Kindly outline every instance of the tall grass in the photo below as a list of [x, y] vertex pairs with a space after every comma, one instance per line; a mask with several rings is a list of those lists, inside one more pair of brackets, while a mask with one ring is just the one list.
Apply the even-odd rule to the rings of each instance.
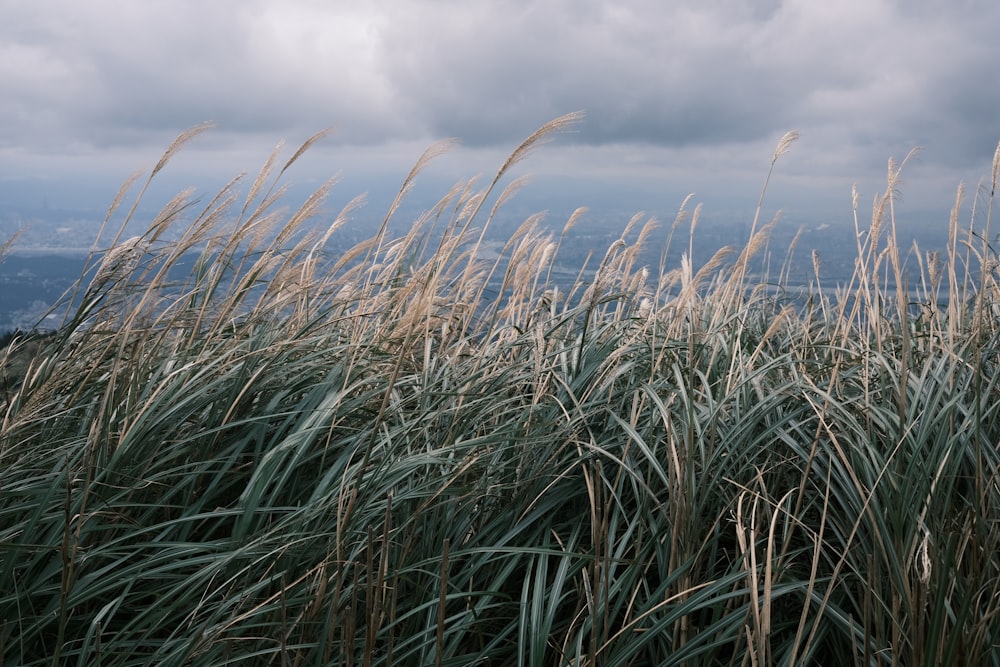
[[[313, 139], [282, 166], [277, 151], [240, 198], [236, 180], [198, 210], [186, 193], [167, 203], [142, 236], [116, 241], [81, 280], [66, 321], [0, 404], [0, 647], [6, 664], [197, 665], [555, 665], [1000, 664], [1000, 405], [996, 258], [988, 234], [999, 162], [963, 233], [963, 191], [957, 194], [946, 253], [906, 256], [897, 239], [893, 200], [900, 170], [890, 163], [888, 187], [864, 225], [855, 206], [858, 248], [854, 278], [834, 291], [823, 284], [819, 260], [808, 297], [789, 299], [749, 279], [748, 261], [765, 250], [770, 224], [757, 225], [743, 250], [724, 249], [705, 266], [643, 267], [638, 257], [654, 223], [639, 216], [569, 290], [551, 279], [562, 239], [528, 218], [496, 259], [481, 244], [498, 208], [519, 185], [495, 193], [508, 170], [549, 134], [576, 120], [571, 115], [549, 123], [517, 149], [484, 191], [461, 182], [398, 239], [387, 233], [399, 199], [371, 239], [338, 256], [326, 250], [358, 200], [326, 225], [316, 224], [327, 185], [295, 212], [279, 213], [280, 178]], [[671, 230], [694, 229], [700, 211], [684, 203]], [[201, 258], [183, 281], [170, 270], [192, 251]], [[425, 154], [399, 191], [402, 197], [441, 145]], [[195, 218], [168, 243], [166, 232], [187, 214]], [[154, 174], [198, 127], [169, 149]], [[143, 187], [120, 227], [133, 221]], [[123, 187], [108, 220], [129, 196]], [[795, 136], [781, 142], [771, 168]]]

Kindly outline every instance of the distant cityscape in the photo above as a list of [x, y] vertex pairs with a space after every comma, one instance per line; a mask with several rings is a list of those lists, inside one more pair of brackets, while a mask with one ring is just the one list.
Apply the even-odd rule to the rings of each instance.
[[[63, 315], [52, 308], [81, 275], [86, 257], [92, 249], [104, 250], [117, 231], [118, 220], [110, 222], [102, 240], [95, 244], [103, 214], [95, 211], [35, 210], [0, 209], [0, 243], [17, 236], [7, 256], [0, 261], [0, 333], [14, 329], [55, 328]], [[755, 267], [775, 280], [787, 261], [788, 283], [805, 286], [814, 281], [813, 250], [819, 255], [823, 285], [831, 288], [853, 276], [857, 250], [857, 238], [852, 221], [845, 219], [802, 224], [781, 220], [771, 235], [766, 262]], [[574, 275], [585, 263], [592, 270], [623, 231], [633, 212], [617, 214], [601, 213], [584, 215], [562, 241], [557, 263], [567, 276]], [[698, 223], [691, 244], [694, 269], [704, 264], [717, 250], [728, 245], [740, 250], [749, 238], [752, 216], [717, 218], [707, 215]], [[901, 249], [912, 251], [915, 243], [922, 253], [944, 249], [947, 239], [947, 219], [934, 224], [900, 226]], [[328, 249], [335, 253], [347, 249], [370, 235], [381, 219], [359, 217], [332, 237]], [[655, 272], [659, 267], [674, 213], [658, 217], [658, 229], [650, 236], [640, 255], [641, 262]], [[517, 210], [503, 213], [492, 223], [488, 237], [501, 247], [532, 212]], [[675, 230], [666, 259], [666, 270], [677, 267], [689, 246], [689, 227], [684, 223]], [[122, 238], [141, 233], [152, 214], [138, 215], [134, 227], [124, 231]], [[559, 234], [566, 220], [553, 217], [546, 222], [555, 236]], [[420, 212], [403, 210], [395, 218], [402, 222], [414, 219]], [[911, 270], [916, 272], [916, 257], [909, 257]], [[635, 242], [638, 226], [625, 241]], [[791, 256], [787, 251], [798, 234]], [[406, 233], [401, 226], [395, 232]]]

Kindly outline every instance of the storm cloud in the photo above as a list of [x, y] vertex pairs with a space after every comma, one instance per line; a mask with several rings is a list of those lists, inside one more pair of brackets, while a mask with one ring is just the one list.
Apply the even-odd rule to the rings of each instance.
[[311, 0], [151, 0], [139, 3], [120, 0], [4, 2], [0, 27], [0, 179], [55, 163], [66, 156], [145, 154], [186, 128], [211, 119], [219, 128], [207, 145], [218, 152], [236, 151], [252, 142], [300, 139], [326, 127], [336, 128], [328, 142], [389, 157], [393, 146], [411, 146], [445, 137], [460, 137], [470, 150], [508, 149], [541, 124], [563, 113], [583, 109], [587, 120], [557, 142], [571, 157], [553, 162], [569, 170], [584, 155], [601, 174], [658, 164], [667, 174], [702, 168], [720, 183], [764, 162], [777, 139], [790, 128], [801, 131], [799, 173], [837, 178], [884, 169], [885, 160], [924, 146], [920, 176], [949, 186], [987, 171], [1000, 134], [1000, 89], [995, 74], [1000, 6], [987, 0], [956, 1], [848, 0], [828, 4], [799, 0], [602, 1], [596, 0], [376, 0], [367, 4]]

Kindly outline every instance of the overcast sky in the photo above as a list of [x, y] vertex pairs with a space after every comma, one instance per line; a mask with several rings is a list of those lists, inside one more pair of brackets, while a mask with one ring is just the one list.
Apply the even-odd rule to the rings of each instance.
[[999, 3], [989, 0], [289, 0], [0, 0], [0, 195], [10, 203], [43, 190], [59, 206], [107, 201], [132, 170], [151, 166], [176, 134], [206, 120], [217, 124], [170, 165], [171, 177], [194, 186], [212, 186], [243, 170], [254, 172], [280, 139], [292, 148], [315, 132], [332, 126], [333, 132], [290, 179], [311, 182], [342, 172], [346, 189], [384, 177], [396, 185], [422, 151], [436, 138], [459, 137], [463, 145], [430, 169], [432, 180], [491, 173], [521, 140], [554, 116], [582, 109], [585, 120], [519, 165], [518, 172], [536, 175], [535, 188], [559, 188], [586, 206], [591, 192], [620, 197], [622, 210], [674, 209], [689, 191], [700, 201], [753, 209], [775, 145], [787, 130], [799, 130], [802, 137], [778, 165], [769, 202], [801, 212], [838, 210], [849, 221], [851, 183], [858, 182], [865, 208], [883, 184], [887, 160], [920, 145], [924, 150], [904, 174], [903, 197], [907, 205], [949, 211], [959, 181], [973, 189], [989, 172], [1000, 135]]

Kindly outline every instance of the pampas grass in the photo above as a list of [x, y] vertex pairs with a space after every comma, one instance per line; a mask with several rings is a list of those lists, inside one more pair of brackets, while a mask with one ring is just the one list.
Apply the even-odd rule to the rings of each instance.
[[[578, 119], [572, 114], [551, 122], [517, 148], [485, 188], [459, 183], [405, 234], [392, 239], [389, 224], [418, 173], [447, 146], [433, 146], [417, 163], [372, 239], [335, 256], [327, 248], [361, 199], [329, 221], [319, 218], [327, 183], [296, 212], [277, 214], [285, 171], [320, 135], [307, 141], [279, 171], [280, 145], [240, 198], [237, 178], [198, 212], [185, 193], [168, 203], [143, 233], [93, 255], [60, 330], [32, 349], [19, 379], [0, 398], [0, 651], [8, 664], [195, 665], [467, 665], [1000, 664], [1000, 401], [995, 257], [989, 245], [969, 243], [981, 230], [959, 231], [964, 192], [956, 195], [948, 248], [908, 276], [894, 230], [898, 164], [866, 225], [854, 211], [859, 247], [852, 281], [824, 290], [821, 261], [813, 255], [814, 285], [800, 300], [786, 300], [748, 279], [748, 262], [765, 251], [772, 224], [756, 225], [771, 171], [762, 190], [750, 240], [741, 251], [725, 248], [702, 267], [692, 265], [691, 243], [680, 266], [643, 267], [638, 258], [653, 223], [640, 214], [569, 288], [552, 282], [561, 242], [584, 211], [575, 213], [557, 238], [529, 217], [498, 255], [485, 253], [482, 240], [498, 208], [521, 184], [493, 194], [505, 174], [533, 148]], [[684, 202], [671, 229], [695, 228], [701, 211]], [[196, 214], [172, 243], [163, 232], [192, 210]], [[908, 307], [906, 284], [921, 286], [919, 315]], [[154, 170], [158, 171], [196, 129], [179, 137]], [[797, 135], [787, 134], [774, 153], [771, 170]], [[193, 252], [195, 267], [178, 278], [176, 268]], [[5, 360], [27, 349], [14, 339]], [[134, 217], [144, 185], [121, 227]]]

